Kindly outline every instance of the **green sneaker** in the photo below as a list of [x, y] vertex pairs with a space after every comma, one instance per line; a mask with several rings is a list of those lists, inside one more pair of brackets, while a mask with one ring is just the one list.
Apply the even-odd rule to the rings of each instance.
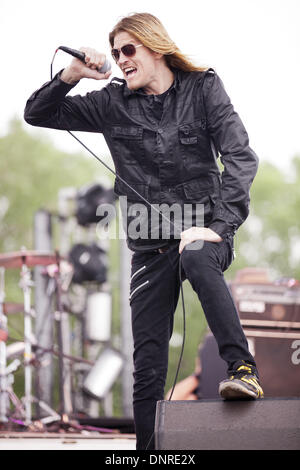
[[253, 399], [263, 398], [264, 394], [259, 382], [258, 378], [253, 368], [250, 364], [244, 363], [244, 365], [240, 365], [233, 373], [229, 378], [220, 382], [219, 387], [219, 393], [222, 398], [226, 400]]

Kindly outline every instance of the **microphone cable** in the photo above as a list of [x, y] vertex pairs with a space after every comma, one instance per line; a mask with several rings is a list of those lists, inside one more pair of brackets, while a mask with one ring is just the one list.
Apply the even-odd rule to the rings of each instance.
[[[178, 227], [158, 209], [145, 198], [120, 176], [107, 164], [99, 157], [88, 147], [75, 135], [71, 131], [67, 130], [68, 133], [86, 150], [117, 178], [120, 180], [148, 205], [165, 219], [168, 223], [172, 224], [175, 229], [180, 227]], [[180, 354], [173, 384], [170, 395], [167, 401], [171, 401], [176, 384], [184, 351], [186, 331], [186, 315], [184, 297], [182, 275], [182, 252], [179, 257], [179, 270], [180, 290], [182, 302], [183, 320], [183, 336], [181, 350]], [[53, 78], [53, 65], [55, 58], [57, 51], [58, 53], [59, 48], [57, 48], [54, 54], [51, 62], [50, 71], [50, 75], [51, 81]], [[146, 451], [154, 435], [154, 430], [146, 447]]]

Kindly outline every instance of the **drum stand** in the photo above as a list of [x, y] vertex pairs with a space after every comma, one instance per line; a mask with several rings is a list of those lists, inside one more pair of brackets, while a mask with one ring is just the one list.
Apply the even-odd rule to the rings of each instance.
[[12, 373], [16, 371], [21, 364], [18, 359], [14, 360], [7, 368], [7, 350], [6, 346], [7, 334], [7, 319], [3, 309], [5, 295], [4, 282], [4, 276], [5, 268], [0, 266], [0, 423], [5, 423], [9, 421], [7, 416], [9, 401], [11, 401], [20, 416], [24, 421], [25, 426], [32, 424], [32, 402], [36, 403], [50, 415], [38, 421], [44, 424], [47, 424], [52, 422], [61, 420], [61, 416], [52, 409], [44, 402], [32, 396], [32, 361], [33, 357], [32, 350], [32, 346], [35, 342], [32, 332], [32, 318], [34, 314], [31, 308], [31, 289], [34, 284], [31, 279], [31, 273], [26, 263], [26, 259], [24, 255], [22, 262], [19, 285], [23, 291], [24, 313], [24, 365], [25, 395], [20, 401], [14, 393], [11, 386], [13, 382]]
[[24, 369], [25, 391], [25, 396], [22, 398], [25, 406], [25, 425], [29, 425], [32, 421], [32, 402], [38, 403], [41, 408], [48, 412], [50, 416], [40, 419], [39, 421], [45, 424], [60, 420], [61, 416], [53, 410], [44, 402], [38, 399], [32, 395], [32, 361], [33, 357], [32, 352], [32, 345], [35, 341], [32, 332], [32, 318], [34, 315], [31, 308], [31, 289], [34, 284], [31, 278], [31, 273], [24, 260], [22, 264], [21, 273], [21, 277], [19, 285], [23, 291], [24, 301], [24, 343], [25, 347], [24, 354]]
[[4, 290], [4, 268], [0, 267], [0, 329], [3, 334], [2, 340], [0, 337], [0, 423], [7, 422], [6, 414], [7, 406], [7, 397], [6, 393], [7, 389], [7, 384], [6, 361], [6, 342], [5, 333], [7, 330], [7, 321], [6, 317], [4, 313], [3, 307], [5, 295]]
[[7, 335], [7, 319], [3, 309], [5, 296], [4, 279], [5, 269], [0, 266], [0, 328], [2, 332], [2, 336], [0, 340], [0, 423], [4, 423], [8, 422], [7, 413], [9, 402], [10, 400], [21, 416], [25, 417], [25, 411], [21, 402], [13, 392], [11, 385], [13, 382], [13, 377], [12, 373], [16, 371], [21, 364], [20, 360], [16, 359], [7, 367], [7, 349], [6, 345]]
[[[66, 371], [65, 370], [63, 361], [64, 355], [63, 347], [62, 322], [63, 308], [61, 298], [62, 285], [60, 275], [60, 260], [58, 253], [52, 253], [41, 251], [29, 251], [22, 247], [21, 251], [9, 253], [0, 254], [0, 267], [1, 271], [0, 282], [0, 422], [7, 422], [8, 397], [25, 420], [23, 424], [28, 425], [32, 424], [32, 402], [36, 403], [50, 415], [37, 421], [46, 424], [56, 421], [60, 421], [65, 418], [68, 419], [67, 414], [72, 414], [72, 407], [70, 391], [64, 385]], [[49, 272], [51, 264], [55, 269], [51, 276], [48, 271], [49, 276], [54, 278], [54, 287], [57, 297], [57, 308], [59, 359], [60, 385], [61, 412], [59, 415], [45, 403], [32, 395], [32, 373], [33, 361], [32, 346], [38, 347], [32, 331], [32, 319], [35, 315], [31, 308], [31, 290], [34, 283], [31, 279], [31, 275], [30, 268], [37, 266], [49, 266]], [[14, 394], [10, 385], [12, 381], [7, 379], [8, 373], [13, 380], [11, 373], [15, 371], [20, 365], [20, 361], [15, 361], [6, 368], [7, 356], [6, 343], [7, 337], [7, 321], [4, 309], [4, 268], [16, 268], [20, 269], [20, 280], [19, 285], [23, 292], [23, 305], [21, 305], [24, 316], [24, 369], [25, 393], [20, 402]], [[69, 269], [65, 269], [70, 283], [71, 277]]]
[[31, 367], [32, 355], [32, 344], [33, 340], [32, 331], [32, 322], [31, 299], [31, 287], [33, 286], [33, 282], [31, 280], [31, 276], [30, 271], [24, 261], [21, 270], [21, 277], [19, 285], [23, 291], [24, 303], [24, 343], [25, 347], [24, 354], [24, 368], [25, 390], [24, 402], [25, 406], [25, 424], [27, 425], [31, 423], [32, 419], [32, 412], [31, 408], [32, 396], [32, 371]]

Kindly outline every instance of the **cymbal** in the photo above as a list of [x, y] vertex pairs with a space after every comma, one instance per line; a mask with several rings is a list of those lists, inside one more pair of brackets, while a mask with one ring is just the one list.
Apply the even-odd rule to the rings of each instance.
[[8, 338], [8, 334], [7, 331], [1, 328], [0, 329], [0, 341], [6, 342]]
[[8, 253], [0, 254], [0, 266], [7, 268], [21, 268], [24, 263], [28, 267], [32, 267], [40, 265], [44, 266], [57, 263], [57, 258], [56, 254], [44, 251], [33, 251], [23, 250], [25, 251], [12, 252]]
[[24, 304], [20, 303], [8, 302], [4, 302], [3, 305], [3, 311], [5, 315], [14, 314], [19, 313], [24, 311]]

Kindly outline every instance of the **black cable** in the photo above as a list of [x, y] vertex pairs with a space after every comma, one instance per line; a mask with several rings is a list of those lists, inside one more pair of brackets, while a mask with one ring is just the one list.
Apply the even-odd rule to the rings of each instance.
[[[145, 198], [137, 191], [133, 188], [101, 159], [82, 142], [78, 137], [74, 135], [71, 131], [67, 130], [68, 133], [79, 143], [95, 158], [120, 180], [136, 194], [154, 210], [160, 214], [164, 218], [176, 228], [176, 225], [169, 219], [159, 210]], [[180, 253], [179, 262], [179, 270], [180, 290], [182, 299], [183, 319], [183, 337], [181, 351], [178, 363], [174, 381], [169, 399], [170, 402], [175, 388], [182, 359], [184, 350], [185, 343], [186, 327], [186, 318], [184, 298], [182, 282], [182, 270], [181, 255]], [[53, 63], [58, 49], [56, 49], [51, 64], [50, 73], [52, 81], [53, 78]], [[154, 430], [151, 436], [146, 447], [146, 451], [154, 435]]]

